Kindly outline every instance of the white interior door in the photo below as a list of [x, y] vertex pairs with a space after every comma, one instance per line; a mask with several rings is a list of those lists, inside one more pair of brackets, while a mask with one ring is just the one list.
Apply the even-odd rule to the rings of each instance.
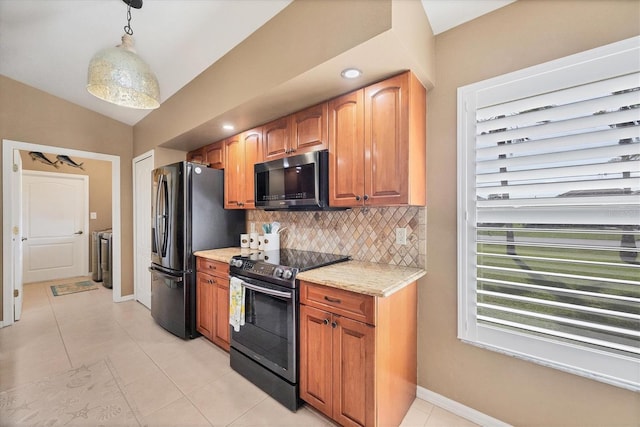
[[23, 210], [22, 214], [25, 240], [23, 244], [23, 279], [24, 283], [88, 275], [88, 236], [86, 223], [88, 216], [88, 176], [43, 172], [23, 171]]
[[19, 150], [13, 150], [13, 168], [11, 178], [12, 181], [11, 186], [18, 191], [12, 192], [12, 218], [14, 223], [12, 227], [12, 249], [13, 255], [12, 272], [14, 292], [14, 321], [20, 320], [23, 298], [23, 279], [22, 275], [23, 261], [22, 255], [24, 238], [26, 239], [22, 225], [22, 218], [21, 214], [22, 204], [22, 162]]
[[138, 157], [133, 160], [134, 178], [134, 245], [135, 249], [134, 270], [134, 278], [135, 296], [138, 301], [147, 307], [151, 309], [151, 274], [148, 270], [151, 259], [151, 197], [152, 185], [151, 180], [154, 163], [153, 152], [149, 152]]

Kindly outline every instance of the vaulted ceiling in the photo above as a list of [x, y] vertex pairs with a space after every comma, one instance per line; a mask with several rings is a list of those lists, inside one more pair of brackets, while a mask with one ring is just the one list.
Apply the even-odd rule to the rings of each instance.
[[[121, 0], [93, 0], [89, 1], [69, 0], [0, 0], [0, 74], [130, 125], [136, 124], [147, 115], [150, 111], [128, 109], [111, 105], [88, 94], [85, 89], [87, 66], [94, 53], [103, 48], [119, 44], [126, 22], [126, 6]], [[132, 9], [131, 23], [138, 53], [148, 62], [157, 75], [160, 84], [162, 102], [169, 98], [290, 4], [290, 0], [147, 0], [141, 9]], [[434, 33], [439, 33], [509, 3], [514, 0], [421, 0]]]

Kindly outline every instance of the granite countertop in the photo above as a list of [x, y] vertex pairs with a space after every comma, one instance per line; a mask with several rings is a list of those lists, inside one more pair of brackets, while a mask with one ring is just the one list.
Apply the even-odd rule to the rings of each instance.
[[236, 247], [229, 247], [231, 248], [226, 248], [206, 250], [198, 251], [194, 252], [194, 255], [197, 256], [210, 259], [217, 261], [223, 262], [228, 264], [232, 257], [236, 255], [247, 255], [258, 250], [247, 249]]
[[362, 294], [380, 297], [386, 297], [401, 289], [425, 275], [426, 271], [422, 269], [392, 265], [357, 261], [352, 260], [302, 272], [295, 276], [300, 280], [337, 288]]
[[[425, 275], [426, 271], [420, 268], [416, 268], [351, 260], [298, 273], [297, 279], [309, 282], [350, 291], [362, 294], [380, 297], [385, 297], [390, 295]], [[194, 255], [227, 263], [235, 255], [252, 253], [257, 250], [236, 248], [237, 247], [198, 251]]]

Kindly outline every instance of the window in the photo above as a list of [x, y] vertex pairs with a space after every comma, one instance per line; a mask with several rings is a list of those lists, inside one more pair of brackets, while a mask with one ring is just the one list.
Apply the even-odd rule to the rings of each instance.
[[640, 390], [640, 169], [640, 36], [458, 89], [458, 335], [463, 341], [633, 390]]

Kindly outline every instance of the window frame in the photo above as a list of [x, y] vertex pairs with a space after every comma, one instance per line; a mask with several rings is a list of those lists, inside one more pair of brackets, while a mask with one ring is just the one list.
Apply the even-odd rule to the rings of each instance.
[[[536, 83], [540, 76], [554, 76], [553, 82], [558, 87], [550, 89], [545, 86], [543, 90], [559, 90], [593, 81], [609, 72], [609, 78], [625, 73], [626, 67], [636, 67], [629, 72], [640, 70], [640, 36], [615, 43], [482, 81], [458, 88], [457, 110], [457, 169], [458, 173], [457, 194], [457, 227], [458, 235], [457, 258], [458, 302], [458, 338], [463, 342], [631, 390], [640, 392], [640, 360], [530, 334], [479, 324], [477, 320], [476, 243], [476, 209], [475, 176], [476, 112], [479, 93], [485, 101], [493, 95], [500, 98], [510, 91], [515, 92], [514, 98], [536, 95], [541, 90]], [[523, 88], [523, 82], [528, 80], [535, 82]]]

